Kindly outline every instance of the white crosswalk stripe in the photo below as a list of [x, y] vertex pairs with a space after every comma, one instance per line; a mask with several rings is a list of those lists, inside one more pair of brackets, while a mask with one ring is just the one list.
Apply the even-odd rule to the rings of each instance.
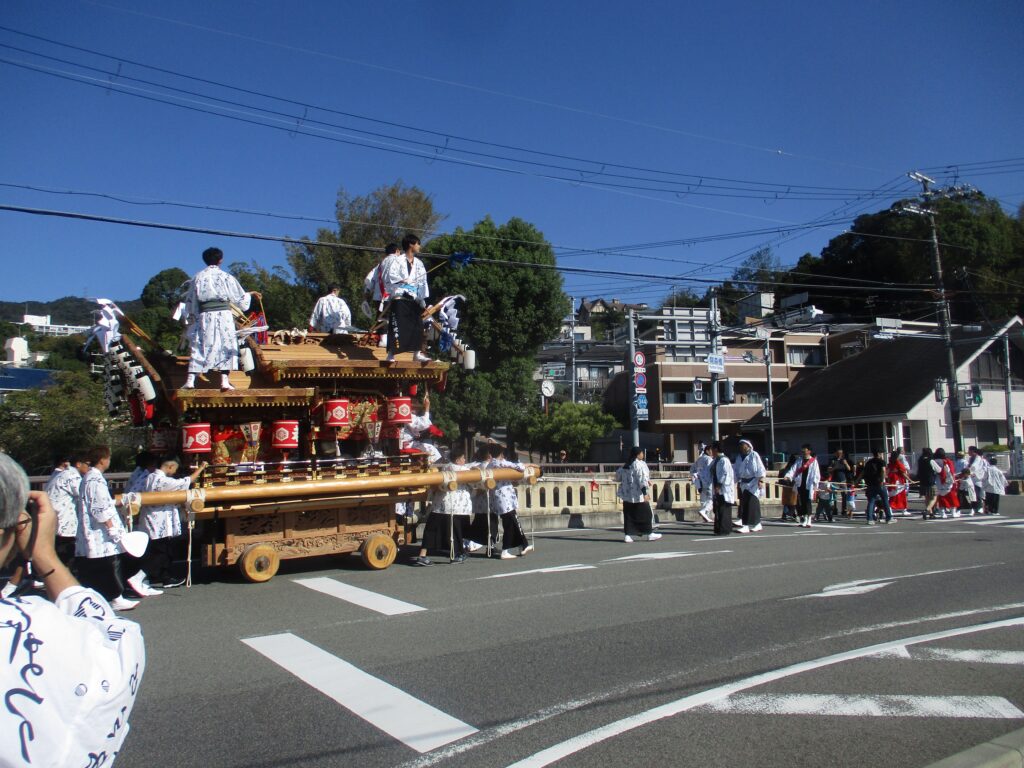
[[817, 694], [736, 694], [705, 706], [709, 710], [723, 713], [881, 717], [931, 717], [989, 719], [1024, 719], [1024, 713], [1005, 698], [993, 696], [924, 696], [902, 695], [839, 695]]
[[886, 656], [917, 660], [938, 661], [946, 661], [962, 663], [1009, 665], [1024, 665], [1024, 651], [1014, 651], [978, 649], [952, 649], [920, 647], [911, 649], [900, 647], [878, 654], [878, 657]]
[[291, 633], [246, 639], [242, 642], [294, 675], [305, 683], [329, 697], [367, 722], [415, 750], [423, 753], [474, 734], [477, 729], [437, 709]]
[[335, 579], [326, 577], [316, 577], [305, 579], [296, 579], [294, 583], [385, 615], [398, 615], [427, 610], [423, 607], [419, 606], [346, 584]]

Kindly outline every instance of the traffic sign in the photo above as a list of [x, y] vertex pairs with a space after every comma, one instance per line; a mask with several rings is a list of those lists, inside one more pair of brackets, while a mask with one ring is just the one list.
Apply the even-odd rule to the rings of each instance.
[[638, 421], [647, 421], [649, 418], [649, 412], [646, 408], [644, 409], [637, 409], [637, 417]]
[[638, 388], [646, 388], [647, 379], [645, 373], [636, 373], [634, 377], [635, 386]]
[[635, 401], [637, 406], [638, 410], [647, 410], [648, 406], [648, 401], [646, 395], [642, 394], [638, 394]]
[[709, 354], [707, 358], [708, 372], [721, 374], [725, 372], [725, 356], [722, 354]]
[[635, 394], [646, 394], [647, 392], [647, 388], [645, 387], [635, 387], [634, 390]]
[[643, 368], [646, 364], [645, 354], [641, 351], [634, 352], [633, 361], [634, 366]]

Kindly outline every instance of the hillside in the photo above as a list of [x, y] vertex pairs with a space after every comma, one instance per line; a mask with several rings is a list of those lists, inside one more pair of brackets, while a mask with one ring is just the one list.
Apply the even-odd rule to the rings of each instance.
[[[20, 323], [24, 314], [39, 315], [50, 315], [54, 324], [91, 325], [93, 321], [91, 312], [97, 307], [94, 302], [78, 297], [64, 297], [50, 302], [29, 301], [17, 302], [0, 302], [0, 321]], [[139, 299], [116, 302], [127, 315], [142, 311], [142, 304]]]

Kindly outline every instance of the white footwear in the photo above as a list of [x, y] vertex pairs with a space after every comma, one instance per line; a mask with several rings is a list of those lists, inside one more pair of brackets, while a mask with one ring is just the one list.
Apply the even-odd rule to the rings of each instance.
[[749, 527], [745, 525], [740, 525], [734, 529], [734, 533], [742, 533], [740, 534], [750, 533], [751, 531]]
[[624, 543], [633, 543], [634, 539], [628, 534], [624, 536]]
[[953, 518], [957, 518], [961, 517], [961, 514], [959, 510], [956, 510], [952, 512], [952, 516]]
[[759, 523], [755, 525], [755, 526], [751, 528], [751, 532], [759, 532], [763, 530], [763, 527], [761, 523]]
[[388, 353], [385, 358], [385, 362], [391, 363], [395, 361], [395, 359], [394, 354], [390, 353]]
[[482, 549], [485, 549], [483, 545], [471, 540], [465, 540], [464, 545], [465, 549], [470, 552], [476, 552]]
[[703, 510], [699, 510], [699, 513], [705, 522], [712, 523], [713, 519], [708, 515], [708, 513]]
[[534, 550], [534, 546], [532, 544], [528, 544], [527, 546], [521, 549], [520, 556], [524, 556]]
[[426, 363], [433, 362], [432, 358], [425, 354], [421, 352], [416, 352], [413, 359], [417, 362]]
[[948, 516], [946, 512], [944, 510], [940, 515], [941, 519], [947, 519]]
[[162, 590], [155, 589], [149, 586], [145, 581], [145, 573], [140, 571], [132, 577], [126, 580], [126, 582], [133, 592], [140, 597], [147, 597], [162, 595]]
[[119, 596], [110, 601], [110, 604], [113, 609], [119, 611], [127, 611], [136, 608], [139, 603], [139, 601], [130, 600], [123, 597], [124, 596]]
[[646, 536], [646, 540], [650, 541], [654, 541], [662, 538], [662, 534], [653, 532]]
[[508, 560], [510, 559], [514, 559], [518, 557], [509, 550], [502, 550], [500, 557], [500, 559], [504, 559]]
[[5, 598], [9, 597], [13, 594], [17, 587], [17, 584], [9, 581], [0, 591], [0, 597]]

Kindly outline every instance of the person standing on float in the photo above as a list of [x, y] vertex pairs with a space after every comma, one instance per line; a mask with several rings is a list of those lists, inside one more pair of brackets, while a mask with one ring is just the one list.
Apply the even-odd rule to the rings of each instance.
[[195, 388], [195, 374], [216, 370], [221, 373], [221, 390], [232, 390], [228, 372], [239, 369], [239, 349], [235, 324], [231, 309], [232, 303], [243, 312], [248, 310], [252, 297], [262, 298], [257, 291], [246, 292], [235, 277], [219, 268], [224, 254], [219, 248], [208, 248], [201, 255], [207, 266], [192, 278], [185, 301], [186, 315], [189, 319], [187, 337], [190, 347], [190, 358], [187, 378], [183, 388], [188, 389]]
[[402, 241], [403, 255], [389, 256], [381, 266], [384, 277], [384, 292], [389, 296], [388, 317], [387, 361], [392, 363], [397, 353], [412, 352], [415, 362], [430, 362], [431, 358], [421, 351], [423, 340], [423, 327], [422, 312], [425, 307], [429, 292], [425, 267], [417, 256], [421, 248], [419, 237], [409, 234]]

